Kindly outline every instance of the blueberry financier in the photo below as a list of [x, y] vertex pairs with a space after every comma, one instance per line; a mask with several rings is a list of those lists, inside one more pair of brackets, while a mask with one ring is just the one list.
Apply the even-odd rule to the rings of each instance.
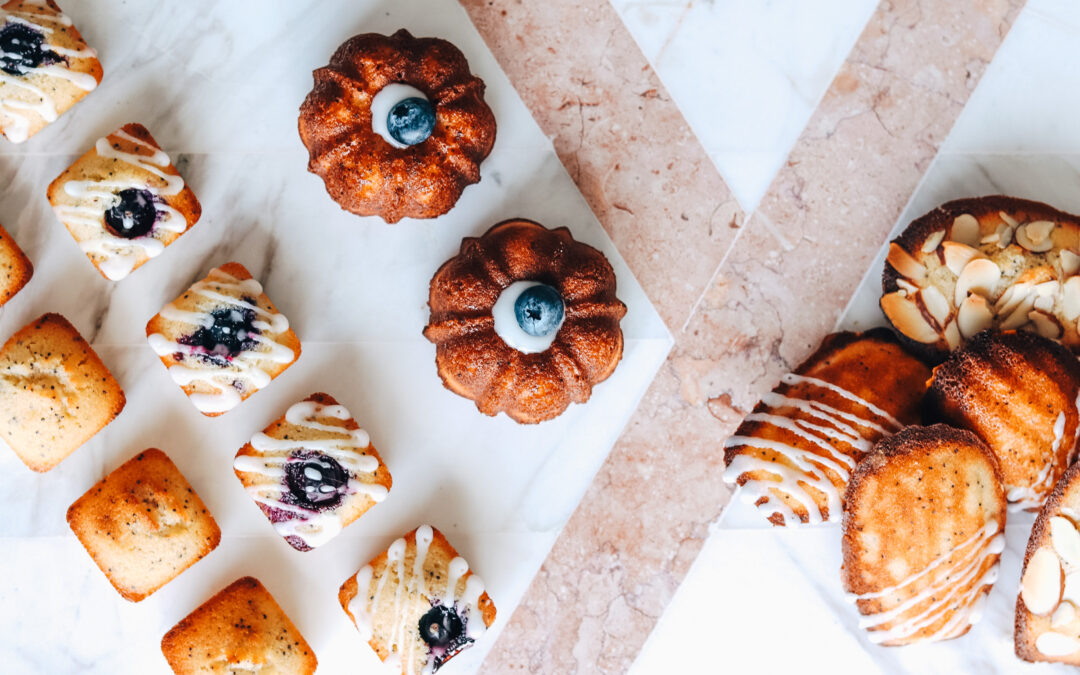
[[278, 532], [297, 550], [307, 551], [326, 543], [375, 504], [385, 499], [391, 486], [391, 476], [367, 434], [343, 406], [326, 394], [316, 393], [289, 408], [285, 414], [239, 450], [234, 460], [235, 473]]
[[28, 283], [33, 274], [33, 266], [29, 259], [6, 230], [0, 225], [0, 306], [4, 305]]
[[471, 572], [467, 562], [460, 557], [441, 532], [424, 524], [398, 540], [341, 586], [338, 600], [363, 637], [387, 665], [404, 674], [433, 673], [453, 657], [479, 639], [495, 619], [496, 609], [486, 592], [482, 580]]
[[48, 198], [55, 212], [102, 275], [111, 280], [122, 279], [149, 260], [158, 255], [198, 221], [202, 209], [194, 194], [145, 127], [138, 124], [129, 124], [97, 141], [94, 147], [54, 180], [48, 189]]
[[87, 45], [70, 20], [52, 0], [12, 0], [0, 5], [0, 131], [10, 142], [21, 143], [55, 120], [96, 87], [102, 79], [102, 68], [95, 51]]
[[215, 416], [225, 413], [257, 391], [265, 387], [300, 356], [301, 346], [286, 317], [280, 314], [263, 291], [261, 284], [239, 263], [229, 263], [210, 271], [207, 277], [197, 282], [147, 323], [146, 332], [151, 347], [168, 369], [173, 380], [182, 387], [194, 406], [206, 416]]

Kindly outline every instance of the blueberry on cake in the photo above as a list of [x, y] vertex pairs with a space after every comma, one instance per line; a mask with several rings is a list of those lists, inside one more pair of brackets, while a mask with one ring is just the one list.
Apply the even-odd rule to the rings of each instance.
[[33, 273], [33, 267], [30, 261], [11, 236], [4, 228], [0, 226], [0, 306], [5, 304], [28, 283]]
[[340, 603], [363, 637], [391, 669], [406, 674], [435, 672], [454, 656], [470, 646], [481, 637], [494, 620], [496, 611], [479, 578], [439, 531], [426, 524], [392, 543], [388, 549], [362, 568], [342, 585], [339, 594]]
[[161, 645], [163, 654], [176, 675], [192, 675], [258, 673], [289, 675], [314, 675], [318, 662], [313, 650], [267, 589], [254, 577], [244, 577], [232, 583], [196, 609], [178, 623], [163, 637]]
[[57, 314], [45, 314], [14, 334], [0, 350], [0, 436], [29, 468], [40, 473], [50, 470], [87, 441], [118, 415], [125, 405], [125, 396], [120, 386], [87, 342], [65, 318]]
[[52, 0], [12, 0], [0, 5], [0, 131], [10, 142], [21, 143], [55, 120], [95, 88], [102, 80], [102, 68], [95, 51], [87, 45], [70, 20]]
[[333, 398], [323, 393], [317, 393], [291, 406], [282, 417], [252, 438], [235, 456], [234, 465], [236, 475], [280, 535], [297, 550], [308, 551], [326, 543], [345, 527], [387, 496], [391, 483], [390, 473], [370, 441], [369, 435], [359, 426], [350, 413]]
[[217, 547], [220, 540], [220, 529], [202, 501], [169, 457], [157, 449], [149, 449], [135, 456], [108, 475], [70, 506], [67, 513], [68, 524], [96, 563], [122, 597], [133, 602], [140, 601], [163, 586]]
[[119, 280], [159, 254], [199, 220], [201, 207], [193, 192], [144, 126], [137, 124], [128, 124], [98, 141], [94, 147], [54, 180], [48, 189], [48, 199], [57, 215], [101, 274], [111, 280]]
[[259, 284], [240, 263], [227, 263], [196, 283], [149, 321], [145, 330], [151, 347], [165, 365], [174, 382], [181, 386], [195, 407], [206, 416], [221, 415], [267, 385], [299, 358], [301, 346], [286, 317], [278, 312]]

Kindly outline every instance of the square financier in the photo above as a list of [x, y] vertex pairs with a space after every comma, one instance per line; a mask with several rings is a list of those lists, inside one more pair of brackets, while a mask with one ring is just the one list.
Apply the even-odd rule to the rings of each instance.
[[6, 230], [0, 225], [0, 307], [4, 304], [28, 283], [33, 273], [33, 267], [30, 261]]
[[317, 660], [312, 649], [271, 595], [256, 578], [244, 577], [229, 585], [174, 626], [162, 639], [161, 649], [176, 675], [191, 675], [207, 673], [261, 672], [294, 675], [310, 675], [316, 671]]
[[46, 195], [55, 212], [90, 260], [107, 279], [120, 280], [160, 253], [197, 222], [201, 214], [201, 207], [194, 194], [145, 127], [138, 124], [129, 124], [96, 142], [95, 147], [81, 157], [50, 184]]
[[0, 429], [0, 435], [25, 464], [35, 471], [42, 472], [50, 470], [109, 423], [125, 406], [125, 397], [121, 388], [98, 356], [72, 325], [59, 314], [45, 314], [13, 335], [0, 349]]
[[0, 131], [10, 142], [23, 142], [56, 119], [95, 88], [102, 80], [102, 68], [95, 51], [88, 46], [70, 20], [52, 0], [12, 0], [0, 5], [0, 76]]
[[371, 443], [367, 432], [361, 429], [348, 410], [327, 394], [317, 393], [289, 408], [285, 414], [238, 451], [234, 461], [236, 475], [281, 536], [297, 550], [307, 551], [326, 543], [375, 504], [386, 497], [391, 486], [390, 473]]
[[149, 321], [146, 331], [150, 345], [166, 366], [173, 380], [180, 385], [198, 410], [209, 417], [223, 414], [260, 389], [291, 365], [300, 355], [301, 345], [285, 316], [280, 314], [264, 293], [261, 284], [239, 263], [227, 263], [196, 283]]
[[116, 590], [127, 600], [137, 602], [150, 595], [217, 547], [220, 541], [220, 529], [202, 501], [168, 456], [158, 449], [148, 449], [129, 460], [104, 478], [69, 507], [67, 514], [68, 524]]
[[486, 592], [483, 581], [471, 572], [467, 563], [439, 531], [427, 525], [423, 525], [405, 536], [394, 541], [389, 548], [347, 580], [339, 590], [339, 602], [365, 639], [383, 661], [404, 673], [433, 673], [459, 652], [469, 647], [486, 632], [495, 619], [496, 608]]

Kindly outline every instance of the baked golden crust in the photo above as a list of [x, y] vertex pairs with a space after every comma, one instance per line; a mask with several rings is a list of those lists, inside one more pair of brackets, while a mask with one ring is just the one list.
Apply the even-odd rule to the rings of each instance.
[[[845, 493], [842, 532], [843, 563], [841, 578], [846, 592], [857, 595], [856, 603], [872, 641], [888, 646], [959, 637], [970, 629], [972, 614], [993, 583], [1001, 550], [1006, 517], [1006, 501], [996, 457], [973, 433], [940, 424], [927, 427], [909, 427], [883, 440], [857, 465]], [[907, 601], [911, 605], [898, 610]]]
[[883, 273], [881, 307], [894, 329], [911, 349], [936, 362], [985, 328], [1005, 330], [1026, 327], [1076, 350], [1080, 349], [1080, 274], [1080, 219], [1042, 203], [1005, 196], [989, 196], [948, 202], [912, 222], [891, 244]]
[[0, 276], [0, 306], [5, 304], [28, 283], [33, 274], [33, 268], [32, 263], [6, 230], [0, 225]]
[[977, 335], [935, 368], [927, 398], [928, 413], [947, 423], [974, 431], [998, 458], [1009, 501], [1030, 509], [1038, 509], [1074, 457], [1080, 435], [1080, 411], [1077, 407], [1080, 394], [1080, 363], [1068, 349], [1057, 343], [1032, 333], [1012, 331], [1000, 332], [986, 331]]
[[[623, 338], [619, 323], [627, 309], [617, 298], [614, 270], [601, 252], [574, 239], [567, 228], [550, 229], [531, 221], [518, 219], [500, 222], [478, 238], [464, 238], [459, 254], [442, 265], [431, 280], [429, 298], [430, 318], [423, 335], [437, 346], [436, 365], [446, 388], [475, 402], [480, 411], [490, 416], [503, 412], [519, 423], [537, 423], [559, 416], [570, 404], [588, 401], [593, 387], [611, 375], [622, 356]], [[562, 295], [566, 317], [548, 350], [526, 354], [508, 345], [495, 331], [492, 311], [501, 292], [516, 281], [537, 281], [550, 285]]]
[[[414, 37], [403, 29], [390, 36], [373, 33], [358, 35], [341, 44], [327, 66], [314, 71], [315, 86], [301, 106], [298, 126], [301, 139], [310, 152], [309, 170], [324, 179], [328, 193], [344, 209], [361, 216], [378, 215], [391, 224], [404, 217], [431, 218], [450, 211], [466, 187], [480, 180], [479, 164], [491, 152], [496, 132], [495, 118], [483, 98], [484, 82], [471, 74], [463, 53], [446, 40]], [[384, 86], [402, 82], [422, 91], [435, 108], [436, 125], [431, 137], [419, 144], [397, 149], [372, 129], [371, 102]]]

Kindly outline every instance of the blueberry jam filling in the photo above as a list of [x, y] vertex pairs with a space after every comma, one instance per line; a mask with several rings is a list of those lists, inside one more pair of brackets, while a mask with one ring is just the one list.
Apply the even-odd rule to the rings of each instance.
[[107, 210], [104, 215], [105, 225], [109, 232], [118, 237], [129, 239], [145, 236], [151, 231], [158, 216], [158, 212], [154, 205], [154, 196], [146, 189], [127, 188], [117, 193], [120, 202]]
[[561, 296], [553, 287], [541, 284], [527, 288], [516, 298], [514, 306], [515, 318], [524, 332], [530, 336], [543, 337], [551, 334], [559, 328], [564, 316], [564, 304]]
[[421, 637], [429, 646], [433, 664], [433, 671], [439, 669], [447, 660], [460, 651], [473, 640], [465, 635], [465, 623], [454, 607], [450, 607], [440, 604], [436, 604], [420, 619], [418, 627]]
[[432, 104], [423, 98], [417, 97], [410, 97], [399, 102], [392, 107], [387, 118], [387, 130], [392, 138], [405, 145], [409, 146], [421, 143], [430, 137], [435, 127], [435, 113]]
[[339, 505], [346, 494], [349, 478], [348, 471], [335, 459], [320, 452], [312, 451], [301, 451], [293, 454], [285, 466], [285, 483], [288, 490], [289, 501], [308, 509], [319, 511], [331, 509]]
[[[244, 307], [226, 307], [213, 310], [210, 314], [212, 318], [212, 325], [208, 327], [203, 326], [190, 335], [182, 337], [177, 342], [203, 350], [198, 355], [220, 365], [225, 365], [233, 358], [242, 352], [254, 348], [257, 343], [255, 337], [260, 331], [253, 326], [256, 316], [252, 309]], [[254, 299], [245, 297], [244, 301], [250, 304], [255, 304]]]
[[39, 31], [23, 23], [12, 21], [0, 28], [0, 70], [12, 75], [21, 76], [40, 66], [64, 61], [59, 55], [45, 47], [44, 35]]

